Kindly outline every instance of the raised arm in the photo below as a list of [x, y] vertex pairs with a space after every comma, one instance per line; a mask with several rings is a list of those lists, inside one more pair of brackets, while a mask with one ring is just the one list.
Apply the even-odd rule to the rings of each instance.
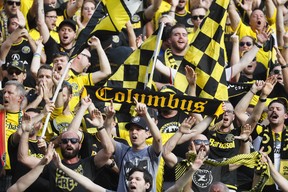
[[284, 58], [278, 48], [275, 48], [276, 52], [277, 58], [278, 61], [281, 66], [282, 73], [283, 79], [284, 88], [286, 93], [288, 93], [288, 68], [286, 60]]
[[43, 43], [45, 44], [48, 40], [50, 37], [50, 33], [48, 28], [45, 22], [44, 7], [44, 1], [42, 0], [38, 0], [37, 15], [37, 26], [41, 35], [43, 38]]
[[28, 142], [29, 138], [29, 134], [33, 127], [33, 123], [29, 115], [25, 114], [24, 114], [22, 118], [22, 127], [21, 127], [23, 131], [20, 141], [18, 149], [18, 155], [17, 157], [19, 162], [23, 163], [25, 165], [30, 168], [33, 168], [42, 160], [38, 158], [33, 156], [29, 156], [29, 147]]
[[103, 127], [104, 121], [101, 113], [99, 110], [95, 109], [90, 113], [91, 119], [87, 117], [87, 121], [94, 126], [98, 128], [98, 135], [100, 139], [103, 149], [100, 150], [94, 157], [94, 162], [96, 167], [99, 168], [100, 168], [105, 165], [109, 158], [111, 157], [115, 150], [111, 140], [111, 136], [109, 136], [104, 126]]
[[152, 136], [153, 137], [153, 141], [152, 145], [154, 150], [156, 154], [160, 154], [162, 151], [163, 146], [162, 145], [162, 139], [161, 134], [156, 124], [150, 116], [147, 110], [147, 108], [146, 104], [140, 103], [134, 98], [134, 101], [136, 104], [135, 110], [139, 116], [142, 116], [145, 120]]
[[10, 187], [8, 188], [7, 192], [21, 192], [26, 190], [39, 176], [42, 172], [45, 166], [45, 165], [49, 164], [52, 159], [54, 151], [54, 147], [52, 143], [50, 143], [46, 154], [39, 162], [36, 166], [27, 173], [17, 180], [17, 182]]
[[100, 71], [93, 72], [92, 75], [92, 80], [95, 84], [106, 78], [112, 73], [111, 70], [110, 64], [105, 52], [104, 51], [101, 45], [100, 41], [97, 37], [93, 36], [89, 39], [88, 44], [90, 46], [91, 50], [96, 49], [99, 58], [100, 70]]
[[288, 191], [288, 183], [287, 179], [282, 176], [284, 175], [282, 175], [278, 172], [274, 166], [273, 162], [271, 160], [267, 154], [262, 152], [261, 153], [262, 155], [265, 159], [269, 166], [270, 172], [270, 174], [275, 182], [280, 188], [281, 189], [283, 190], [281, 191]]
[[230, 0], [230, 3], [228, 9], [229, 16], [231, 24], [231, 26], [234, 31], [236, 31], [236, 28], [237, 30], [239, 24], [241, 21], [240, 15], [238, 13], [236, 9], [236, 7], [233, 0]]
[[195, 118], [194, 118], [190, 116], [190, 117], [184, 119], [179, 128], [177, 132], [167, 141], [163, 147], [163, 151], [162, 156], [164, 160], [166, 165], [171, 168], [175, 166], [177, 162], [177, 158], [175, 154], [172, 153], [178, 142], [179, 142], [183, 135], [188, 134], [190, 135], [190, 139], [196, 135], [191, 134], [191, 129], [193, 125], [195, 122]]
[[[86, 97], [82, 99], [81, 100], [81, 105], [72, 121], [68, 127], [68, 130], [75, 131], [73, 132], [78, 132], [80, 126], [84, 115], [90, 104], [92, 104], [92, 101], [88, 95], [87, 97]], [[98, 128], [100, 128], [99, 126]]]
[[46, 53], [41, 52], [43, 51], [42, 50], [44, 46], [42, 43], [44, 38], [40, 37], [41, 38], [36, 41], [36, 49], [34, 53], [33, 58], [32, 60], [30, 69], [31, 73], [35, 80], [37, 79], [37, 74], [39, 69], [41, 65], [41, 55]]
[[249, 116], [246, 112], [247, 109], [254, 95], [256, 95], [256, 93], [262, 89], [265, 84], [264, 81], [260, 80], [256, 80], [258, 81], [255, 81], [250, 89], [245, 95], [238, 103], [235, 107], [235, 111], [234, 109], [235, 115], [236, 115], [238, 120], [240, 121], [241, 125], [244, 125], [247, 120], [249, 117]]
[[145, 18], [148, 20], [152, 20], [152, 19], [154, 16], [156, 12], [159, 8], [161, 4], [162, 0], [152, 0], [152, 4], [145, 9], [144, 12]]
[[77, 11], [81, 8], [83, 4], [83, 0], [78, 0], [71, 2], [70, 0], [67, 4], [66, 11], [67, 9], [67, 14], [68, 18], [70, 18], [74, 16]]
[[270, 35], [270, 31], [268, 31], [264, 30], [260, 32], [262, 33], [257, 33], [257, 42], [255, 42], [253, 47], [245, 54], [243, 56], [240, 60], [239, 63], [234, 64], [231, 68], [232, 72], [231, 78], [235, 77], [237, 74], [241, 74], [239, 73], [252, 62], [259, 50], [259, 47], [263, 46], [265, 42], [269, 39]]
[[203, 156], [205, 155], [203, 151], [199, 151], [199, 152], [196, 157], [195, 161], [192, 163], [190, 163], [190, 166], [188, 170], [176, 181], [174, 185], [164, 192], [179, 192], [183, 190], [183, 189], [191, 179], [191, 176], [202, 166], [204, 161], [206, 160], [208, 156], [207, 157]]
[[276, 77], [275, 76], [271, 76], [266, 79], [264, 87], [263, 87], [257, 103], [253, 110], [252, 114], [249, 117], [245, 123], [251, 125], [253, 131], [257, 123], [258, 122], [265, 107], [265, 103], [268, 96], [270, 94], [274, 87], [277, 81]]

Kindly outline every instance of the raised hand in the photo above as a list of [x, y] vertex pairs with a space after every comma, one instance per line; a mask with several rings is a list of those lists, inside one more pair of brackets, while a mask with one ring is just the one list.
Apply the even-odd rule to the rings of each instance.
[[22, 125], [21, 127], [24, 132], [29, 132], [33, 129], [33, 125], [32, 120], [30, 116], [28, 114], [24, 113], [24, 115], [22, 117], [22, 121], [21, 125]]
[[250, 135], [251, 135], [252, 131], [252, 129], [251, 125], [247, 124], [245, 124], [245, 125], [241, 127], [241, 132], [239, 136], [234, 136], [234, 139], [238, 139], [244, 141], [248, 140]]
[[103, 127], [104, 121], [103, 117], [101, 113], [98, 109], [95, 109], [90, 112], [91, 120], [90, 118], [86, 118], [89, 123], [98, 128]]
[[186, 77], [187, 80], [190, 85], [196, 85], [197, 77], [197, 75], [193, 68], [190, 66], [186, 65], [185, 67], [185, 71]]
[[147, 114], [147, 108], [146, 104], [142, 103], [139, 103], [136, 99], [135, 97], [133, 98], [136, 105], [135, 110], [139, 116], [146, 116]]
[[111, 100], [110, 103], [110, 105], [105, 107], [104, 110], [105, 113], [107, 118], [113, 118], [116, 112], [113, 105], [113, 100]]
[[179, 131], [184, 134], [188, 134], [192, 132], [191, 127], [192, 129], [192, 127], [196, 121], [196, 118], [192, 116], [188, 116], [190, 117], [184, 119], [179, 128]]

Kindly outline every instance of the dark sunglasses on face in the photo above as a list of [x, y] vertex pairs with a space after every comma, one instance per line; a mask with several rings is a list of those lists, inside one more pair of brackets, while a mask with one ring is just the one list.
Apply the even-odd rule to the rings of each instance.
[[13, 75], [15, 73], [17, 75], [19, 75], [23, 72], [19, 70], [9, 70], [7, 71], [9, 75]]
[[193, 141], [195, 145], [202, 145], [200, 144], [209, 145], [210, 143], [210, 141], [208, 140], [200, 140], [198, 139]]
[[7, 4], [11, 6], [12, 4], [13, 6], [15, 2], [16, 6], [20, 6], [21, 4], [21, 2], [11, 1], [7, 1]]
[[204, 15], [194, 15], [196, 16], [192, 16], [192, 17], [193, 20], [197, 20], [199, 18], [201, 20], [206, 16]]
[[253, 44], [250, 42], [240, 42], [239, 44], [242, 48], [246, 43], [246, 46], [250, 46], [249, 47]]
[[61, 142], [64, 144], [68, 144], [69, 140], [72, 144], [75, 144], [79, 142], [79, 139], [77, 138], [64, 138], [60, 140], [62, 141]]

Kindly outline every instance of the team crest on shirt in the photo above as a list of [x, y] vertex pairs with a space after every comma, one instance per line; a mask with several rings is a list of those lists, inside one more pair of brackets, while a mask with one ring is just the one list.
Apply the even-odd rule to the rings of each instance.
[[22, 47], [22, 51], [21, 49], [22, 53], [27, 54], [31, 52], [31, 50], [29, 46], [26, 46]]
[[212, 181], [213, 181], [213, 177], [211, 173], [211, 171], [207, 170], [202, 170], [200, 169], [196, 171], [192, 178], [194, 184], [198, 186], [200, 188], [206, 188], [211, 185]]
[[140, 16], [136, 14], [134, 15], [133, 15], [131, 20], [135, 23], [140, 21]]
[[193, 25], [192, 20], [193, 19], [189, 18], [188, 17], [187, 22], [189, 25]]
[[174, 133], [179, 129], [180, 123], [176, 122], [170, 122], [165, 124], [161, 127], [160, 132], [163, 133]]
[[112, 41], [115, 43], [119, 43], [120, 39], [118, 35], [113, 35], [112, 37]]

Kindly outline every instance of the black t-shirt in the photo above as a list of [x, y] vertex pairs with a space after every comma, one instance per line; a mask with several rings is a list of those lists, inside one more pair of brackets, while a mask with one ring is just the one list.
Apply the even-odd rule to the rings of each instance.
[[[55, 163], [51, 162], [44, 168], [44, 173], [48, 174], [49, 179], [51, 188], [50, 192], [64, 192], [68, 191], [75, 192], [86, 192], [87, 190], [75, 181], [69, 177], [60, 169], [56, 168]], [[94, 163], [94, 156], [89, 157], [84, 159], [80, 159], [77, 163], [73, 164], [66, 164], [66, 163], [62, 161], [63, 165], [92, 180], [92, 181], [95, 180], [101, 169], [97, 169]]]
[[[26, 78], [23, 83], [23, 85], [29, 87], [33, 88], [36, 86], [36, 82], [31, 73], [30, 66], [31, 68], [31, 64], [33, 57], [33, 52], [28, 40], [23, 38], [21, 42], [17, 44], [13, 44], [10, 49], [7, 56], [6, 57], [6, 62], [2, 67], [3, 70], [7, 70], [8, 64], [12, 62], [14, 60], [18, 60], [23, 61], [26, 71]], [[4, 79], [3, 84], [8, 80], [6, 79]]]
[[[116, 191], [118, 186], [119, 174], [117, 173], [107, 166], [104, 166], [99, 172], [100, 176], [95, 178], [94, 183], [95, 183], [107, 189]], [[91, 157], [89, 156], [94, 155], [98, 152], [103, 148], [100, 140], [94, 135], [84, 132], [83, 131], [84, 137], [81, 148], [79, 152], [79, 153], [82, 158]], [[119, 138], [114, 138], [115, 140], [125, 144], [128, 145], [128, 143], [126, 140]]]
[[[18, 148], [18, 144], [13, 143], [13, 134], [9, 137], [8, 142], [8, 151], [10, 159], [11, 168], [12, 180], [12, 184], [13, 184], [21, 177], [31, 170], [31, 169], [20, 162], [19, 162], [17, 158]], [[40, 175], [35, 181], [35, 182], [24, 191], [29, 192], [36, 192], [34, 191], [49, 192], [50, 188], [49, 181]], [[37, 145], [37, 141], [35, 141], [29, 140], [29, 147], [30, 155], [32, 155], [41, 158], [43, 157], [43, 155], [40, 151]]]

